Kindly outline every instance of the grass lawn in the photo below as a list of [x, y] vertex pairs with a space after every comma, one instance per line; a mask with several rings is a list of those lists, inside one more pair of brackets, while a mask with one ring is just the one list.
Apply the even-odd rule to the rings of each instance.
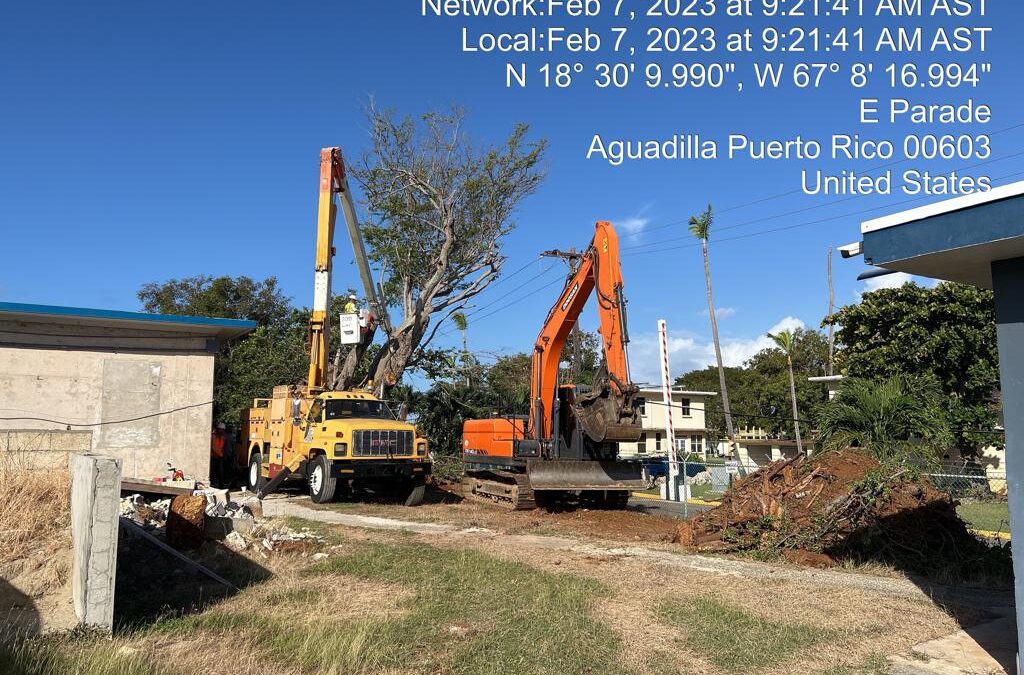
[[969, 527], [975, 529], [996, 532], [1009, 532], [1009, 511], [1007, 502], [978, 502], [958, 505], [957, 511], [961, 518], [968, 523]]
[[517, 550], [499, 538], [446, 540], [448, 547], [429, 537], [403, 532], [373, 532], [287, 519], [292, 530], [311, 529], [325, 538], [319, 549], [328, 556], [314, 561], [311, 550], [254, 555], [273, 575], [196, 613], [152, 618], [108, 636], [83, 631], [7, 643], [0, 634], [0, 673], [16, 675], [266, 675], [407, 675], [412, 673], [562, 675], [681, 675], [692, 672], [716, 675], [763, 672], [823, 675], [878, 675], [888, 671], [884, 655], [955, 630], [956, 624], [942, 609], [899, 597], [864, 592], [838, 593], [809, 579], [804, 583], [728, 576], [659, 566], [628, 558], [542, 549]]
[[[97, 635], [34, 639], [11, 648], [0, 645], [0, 672], [39, 675], [181, 675], [192, 672], [186, 658], [177, 669], [171, 659], [155, 660], [137, 645], [178, 643], [180, 649], [211, 662], [232, 661], [233, 642], [242, 638], [266, 665], [266, 671], [345, 674], [408, 672], [433, 672], [478, 674], [502, 672], [561, 675], [586, 672], [594, 675], [626, 673], [620, 661], [621, 637], [592, 612], [592, 602], [609, 594], [603, 583], [588, 578], [542, 571], [521, 563], [500, 560], [478, 551], [437, 548], [401, 538], [390, 542], [353, 542], [346, 553], [304, 566], [289, 583], [271, 588], [255, 587], [201, 614], [163, 619], [126, 636], [130, 648], [122, 649]], [[381, 590], [364, 612], [342, 616], [354, 600], [338, 588], [362, 582]]]
[[747, 673], [759, 671], [787, 660], [820, 643], [841, 638], [840, 632], [823, 629], [809, 624], [770, 621], [710, 597], [701, 597], [685, 600], [665, 600], [657, 607], [661, 617], [688, 631], [690, 641], [701, 649], [711, 662], [727, 671]]

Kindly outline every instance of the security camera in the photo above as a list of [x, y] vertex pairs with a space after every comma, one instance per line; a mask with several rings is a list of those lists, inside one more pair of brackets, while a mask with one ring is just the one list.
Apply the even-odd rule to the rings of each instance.
[[844, 259], [855, 257], [863, 254], [863, 242], [857, 242], [838, 247], [841, 255]]

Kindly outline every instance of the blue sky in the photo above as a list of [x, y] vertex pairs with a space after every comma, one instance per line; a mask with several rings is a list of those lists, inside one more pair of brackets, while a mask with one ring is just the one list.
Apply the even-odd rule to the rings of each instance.
[[[860, 220], [924, 203], [899, 195], [850, 199], [793, 194], [803, 162], [640, 162], [617, 167], [584, 157], [593, 133], [622, 138], [658, 137], [687, 132], [722, 138], [730, 132], [764, 137], [827, 136], [839, 129], [854, 132], [859, 95], [889, 96], [887, 85], [857, 93], [838, 85], [815, 91], [727, 91], [599, 90], [585, 85], [567, 90], [505, 90], [501, 57], [461, 54], [459, 20], [422, 17], [414, 0], [326, 3], [8, 3], [0, 13], [0, 221], [5, 264], [0, 268], [0, 300], [133, 310], [141, 284], [194, 274], [276, 276], [297, 304], [310, 304], [318, 149], [339, 144], [352, 156], [364, 149], [367, 137], [363, 111], [370, 99], [410, 114], [458, 103], [468, 108], [470, 133], [480, 142], [499, 141], [516, 120], [530, 122], [533, 135], [550, 140], [547, 181], [517, 214], [518, 229], [507, 238], [508, 271], [528, 268], [479, 297], [480, 311], [470, 317], [470, 348], [495, 354], [528, 349], [557, 290], [558, 267], [547, 261], [528, 263], [543, 249], [586, 245], [599, 218], [618, 223], [627, 255], [623, 259], [632, 330], [634, 377], [651, 380], [657, 372], [653, 336], [658, 318], [667, 318], [674, 341], [673, 368], [677, 373], [711, 360], [700, 253], [685, 232], [684, 220], [711, 201], [720, 212], [711, 257], [727, 359], [738, 362], [765, 344], [764, 332], [775, 326], [816, 325], [826, 310], [825, 249], [858, 239]], [[1024, 123], [1020, 90], [1022, 8], [1018, 2], [990, 2], [988, 24], [996, 27], [985, 59], [995, 64], [983, 87], [945, 95], [956, 103], [971, 97], [993, 106], [992, 131]], [[993, 163], [973, 170], [1007, 182], [1023, 178], [1024, 155], [1000, 159], [1024, 151], [1024, 126], [993, 137]], [[837, 301], [853, 302], [865, 286], [855, 280], [863, 264], [835, 259]], [[336, 289], [358, 282], [342, 240], [335, 279]], [[974, 163], [950, 160], [919, 168], [952, 170]], [[471, 30], [499, 27], [495, 21], [471, 20]], [[865, 169], [881, 164], [875, 159], [841, 167]], [[587, 314], [583, 327], [596, 328], [595, 316]], [[527, 22], [500, 23], [507, 30]]]

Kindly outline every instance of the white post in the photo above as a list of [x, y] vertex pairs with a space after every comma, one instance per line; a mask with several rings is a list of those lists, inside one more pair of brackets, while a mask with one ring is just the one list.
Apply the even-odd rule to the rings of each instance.
[[667, 324], [665, 320], [659, 320], [658, 324], [663, 397], [665, 404], [665, 427], [669, 449], [668, 497], [670, 501], [679, 501], [678, 486], [678, 479], [679, 473], [677, 452], [675, 448], [674, 431], [672, 416], [672, 408], [671, 385], [667, 339]]

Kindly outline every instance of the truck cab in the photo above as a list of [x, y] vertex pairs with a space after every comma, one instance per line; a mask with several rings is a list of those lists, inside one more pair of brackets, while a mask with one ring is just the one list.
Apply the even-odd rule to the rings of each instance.
[[297, 475], [306, 479], [311, 499], [319, 503], [331, 501], [337, 493], [348, 494], [365, 488], [375, 493], [387, 492], [412, 506], [422, 500], [423, 487], [431, 469], [427, 440], [419, 435], [414, 425], [397, 419], [386, 403], [369, 392], [355, 391], [333, 391], [319, 392], [291, 387], [276, 387], [272, 399], [257, 399], [243, 421], [243, 444], [248, 453], [247, 483], [252, 490], [258, 490], [264, 480], [272, 479], [287, 467], [298, 467]]

